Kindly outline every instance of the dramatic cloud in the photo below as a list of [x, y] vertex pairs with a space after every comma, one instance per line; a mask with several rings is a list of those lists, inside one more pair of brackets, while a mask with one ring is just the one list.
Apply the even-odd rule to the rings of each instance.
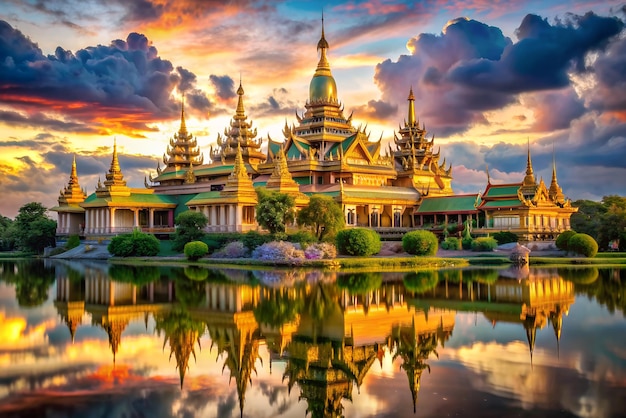
[[[95, 132], [106, 133], [107, 129], [122, 129], [132, 131], [151, 130], [147, 123], [171, 117], [178, 113], [179, 105], [172, 100], [171, 93], [175, 87], [180, 91], [193, 90], [195, 98], [189, 106], [199, 105], [203, 112], [210, 104], [207, 97], [200, 90], [195, 90], [196, 75], [180, 66], [175, 70], [171, 62], [160, 57], [157, 50], [143, 34], [130, 33], [126, 40], [113, 40], [109, 46], [100, 45], [81, 49], [74, 53], [58, 46], [54, 54], [45, 56], [38, 46], [4, 21], [0, 21], [0, 102], [21, 108], [23, 112], [5, 111], [0, 115], [1, 119], [14, 124], [48, 128], [57, 130], [87, 133]], [[59, 115], [53, 118], [50, 113]]]
[[234, 82], [232, 78], [226, 75], [223, 76], [211, 75], [210, 80], [216, 92], [218, 98], [222, 100], [227, 101], [237, 96], [234, 86]]
[[[567, 19], [551, 24], [538, 16], [526, 15], [517, 31], [518, 41], [514, 43], [502, 34], [500, 29], [474, 20], [466, 19], [455, 19], [448, 24], [440, 35], [422, 34], [411, 39], [407, 45], [412, 54], [400, 56], [396, 62], [386, 60], [377, 66], [375, 79], [386, 101], [393, 102], [412, 85], [416, 93], [416, 109], [428, 119], [439, 136], [466, 131], [472, 125], [486, 123], [484, 112], [502, 108], [519, 100], [518, 94], [566, 87], [571, 85], [569, 74], [589, 72], [584, 62], [590, 53], [603, 51], [613, 37], [623, 29], [624, 23], [615, 17], [601, 17], [589, 12], [583, 16], [570, 15]], [[581, 112], [579, 108], [571, 108], [570, 118]], [[550, 124], [546, 124], [537, 126], [542, 128]]]

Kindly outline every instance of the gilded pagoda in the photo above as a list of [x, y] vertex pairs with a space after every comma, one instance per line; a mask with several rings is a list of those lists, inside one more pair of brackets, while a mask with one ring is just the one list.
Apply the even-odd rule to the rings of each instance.
[[58, 234], [111, 235], [139, 228], [147, 232], [173, 233], [175, 216], [186, 210], [202, 212], [208, 218], [207, 232], [242, 232], [259, 229], [256, 219], [257, 190], [261, 187], [293, 196], [298, 210], [306, 206], [311, 195], [318, 194], [330, 195], [342, 208], [347, 226], [373, 227], [381, 233], [398, 238], [410, 228], [447, 228], [451, 224], [461, 225], [468, 221], [486, 234], [508, 229], [526, 240], [551, 239], [569, 227], [569, 218], [576, 210], [565, 197], [556, 179], [555, 164], [550, 187], [535, 179], [529, 153], [526, 176], [521, 183], [502, 185], [488, 184], [483, 194], [455, 195], [452, 186], [452, 167], [415, 113], [415, 95], [412, 87], [408, 88], [406, 117], [392, 138], [371, 140], [366, 123], [355, 124], [352, 112], [346, 117], [329, 61], [330, 43], [326, 40], [322, 18], [321, 37], [317, 43], [318, 61], [309, 85], [309, 93], [303, 114], [296, 111], [296, 121], [283, 127], [281, 140], [274, 140], [269, 134], [265, 144], [247, 114], [244, 104], [245, 94], [241, 79], [237, 91], [237, 103], [233, 117], [209, 151], [210, 160], [206, 163], [199, 143], [186, 126], [184, 100], [181, 106], [179, 130], [170, 138], [161, 162], [157, 163], [156, 172], [144, 179], [144, 189], [129, 188], [124, 178], [114, 143], [111, 166], [104, 182], [98, 182], [95, 192], [89, 195], [79, 187], [75, 159], [72, 165], [69, 184], [61, 191], [57, 206], [51, 209], [59, 214]]

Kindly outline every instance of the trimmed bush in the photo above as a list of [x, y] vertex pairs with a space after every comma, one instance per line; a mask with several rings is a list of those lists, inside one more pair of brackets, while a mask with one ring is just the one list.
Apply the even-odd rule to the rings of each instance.
[[462, 249], [465, 250], [471, 250], [472, 248], [472, 244], [474, 240], [474, 239], [470, 237], [468, 238], [466, 237], [461, 240]]
[[500, 245], [508, 243], [518, 242], [519, 241], [519, 237], [514, 233], [507, 231], [501, 231], [493, 234], [492, 237], [497, 241], [498, 245]]
[[405, 234], [402, 239], [402, 248], [409, 254], [421, 256], [435, 256], [438, 250], [438, 240], [435, 234], [429, 231], [423, 230], [415, 230], [417, 231], [412, 231]]
[[79, 246], [80, 244], [80, 239], [78, 235], [70, 235], [66, 243], [65, 248], [65, 249], [70, 250]]
[[498, 242], [494, 238], [490, 237], [480, 237], [473, 240], [471, 246], [472, 251], [480, 252], [487, 251], [492, 251], [498, 246]]
[[569, 238], [568, 245], [569, 250], [586, 257], [593, 257], [597, 254], [598, 250], [598, 245], [596, 241], [590, 236], [586, 234], [578, 233]]
[[184, 253], [187, 259], [194, 261], [204, 256], [208, 253], [208, 248], [207, 244], [201, 241], [191, 241], [184, 245]]
[[160, 247], [160, 242], [154, 235], [142, 233], [138, 229], [129, 234], [123, 234], [113, 237], [107, 248], [107, 249], [112, 255], [121, 257], [136, 256], [155, 256], [159, 253]]
[[132, 238], [132, 234], [121, 234], [113, 237], [107, 247], [107, 249], [113, 256], [126, 257], [133, 255], [134, 247]]
[[369, 256], [377, 254], [381, 248], [381, 243], [379, 234], [371, 229], [361, 228], [351, 228], [338, 231], [336, 238], [336, 243], [337, 249], [341, 254], [355, 256]]
[[570, 251], [569, 246], [569, 241], [575, 234], [576, 236], [576, 231], [572, 230], [567, 230], [557, 236], [555, 243], [556, 247], [559, 249], [567, 252]]
[[461, 240], [455, 237], [447, 237], [441, 244], [441, 248], [445, 250], [459, 250], [462, 248], [461, 245]]

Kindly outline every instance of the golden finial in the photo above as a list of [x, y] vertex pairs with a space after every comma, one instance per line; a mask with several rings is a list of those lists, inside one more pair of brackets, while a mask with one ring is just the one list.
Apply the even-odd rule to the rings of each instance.
[[239, 86], [237, 90], [238, 98], [238, 102], [236, 112], [235, 119], [245, 119], [245, 113], [243, 101], [244, 90], [242, 86], [241, 77]]
[[530, 149], [530, 145], [529, 140], [528, 138], [527, 153], [527, 162], [526, 175], [523, 181], [523, 186], [535, 185], [536, 181], [534, 176], [531, 158]]
[[121, 171], [118, 158], [116, 143], [116, 137], [114, 137], [114, 141], [113, 154], [111, 166], [110, 171], [110, 173], [116, 173]]
[[411, 126], [415, 125], [416, 118], [415, 117], [415, 109], [414, 104], [415, 98], [413, 92], [412, 87], [411, 85], [410, 92], [408, 98], [409, 103], [408, 114], [408, 125]]
[[488, 164], [486, 164], [486, 168], [487, 180], [488, 184], [490, 184], [490, 175], [488, 167]]
[[185, 119], [185, 113], [184, 109], [185, 99], [185, 95], [183, 91], [182, 95], [181, 114], [181, 119], [179, 131], [180, 134], [186, 134], [187, 132], [186, 124]]

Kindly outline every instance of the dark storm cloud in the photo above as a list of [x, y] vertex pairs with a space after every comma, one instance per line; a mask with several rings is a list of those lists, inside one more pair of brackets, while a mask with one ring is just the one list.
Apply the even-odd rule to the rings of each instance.
[[223, 100], [228, 100], [236, 97], [236, 94], [234, 86], [234, 82], [232, 78], [226, 75], [222, 76], [210, 75], [210, 81], [215, 89], [217, 97]]
[[585, 107], [583, 101], [572, 88], [557, 91], [541, 92], [535, 94], [530, 98], [527, 101], [532, 107], [534, 113], [535, 121], [533, 125], [533, 131], [546, 132], [562, 129], [569, 128], [571, 121], [581, 116], [585, 113]]
[[8, 111], [0, 110], [0, 120], [6, 123], [10, 126], [22, 126], [42, 128], [47, 128], [55, 130], [76, 133], [95, 133], [99, 131], [81, 123], [67, 122], [50, 118], [40, 112], [36, 112], [27, 116], [21, 113], [13, 111]]
[[[383, 101], [394, 102], [412, 85], [416, 95], [416, 111], [428, 120], [432, 131], [443, 136], [464, 131], [474, 125], [486, 122], [482, 112], [500, 109], [519, 100], [518, 94], [566, 88], [572, 84], [568, 73], [590, 74], [591, 69], [585, 67], [585, 59], [593, 52], [599, 53], [600, 71], [610, 72], [615, 64], [623, 63], [626, 54], [622, 54], [615, 38], [623, 29], [624, 23], [615, 17], [601, 17], [590, 12], [582, 16], [570, 15], [552, 24], [535, 15], [526, 15], [516, 32], [519, 40], [515, 43], [503, 35], [500, 29], [470, 19], [457, 19], [449, 23], [440, 35], [421, 34], [411, 39], [407, 45], [413, 54], [400, 56], [395, 63], [388, 59], [376, 66], [375, 80], [383, 94]], [[565, 96], [567, 103], [560, 105], [565, 114], [558, 116], [543, 115], [536, 127], [566, 126], [568, 122], [583, 113], [582, 102]], [[612, 74], [614, 79], [620, 80], [624, 71], [619, 74]]]
[[397, 114], [398, 106], [386, 102], [381, 100], [370, 100], [366, 105], [360, 106], [353, 109], [355, 118], [365, 120], [372, 119], [380, 121], [387, 121]]
[[[96, 117], [95, 113], [116, 112], [118, 121], [120, 109], [129, 114], [141, 114], [143, 121], [128, 122], [131, 129], [146, 129], [146, 121], [157, 120], [176, 115], [179, 106], [171, 100], [171, 92], [175, 87], [189, 89], [195, 88], [196, 77], [193, 73], [181, 67], [174, 68], [171, 62], [160, 57], [157, 50], [143, 34], [130, 33], [125, 40], [113, 40], [109, 46], [101, 45], [86, 48], [73, 52], [57, 47], [54, 55], [45, 56], [36, 44], [5, 22], [0, 20], [0, 101], [25, 108], [36, 108], [48, 111], [54, 111], [83, 120], [91, 120]], [[17, 113], [3, 113], [4, 120], [13, 118], [15, 123], [28, 124], [32, 126], [48, 126], [56, 129], [80, 132], [91, 132], [79, 123], [57, 121], [30, 114], [26, 117]]]
[[598, 110], [609, 110], [626, 112], [626, 38], [622, 38], [611, 44], [605, 54], [599, 56], [594, 63], [594, 71], [596, 76], [597, 84], [591, 93], [590, 108]]

